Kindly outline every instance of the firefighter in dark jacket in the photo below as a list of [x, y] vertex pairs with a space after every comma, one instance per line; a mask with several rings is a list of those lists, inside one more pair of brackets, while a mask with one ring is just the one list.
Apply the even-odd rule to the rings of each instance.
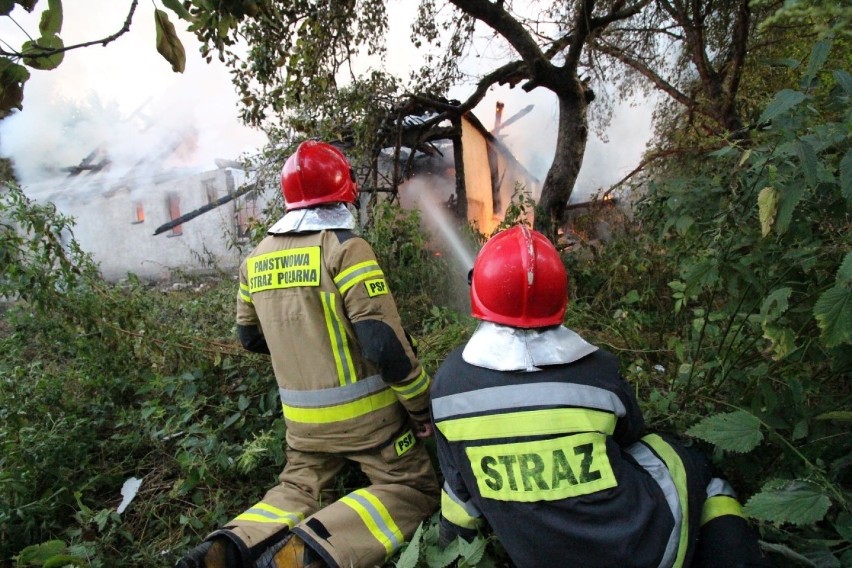
[[468, 342], [450, 354], [434, 377], [431, 405], [440, 462], [445, 481], [442, 493], [440, 539], [444, 546], [458, 536], [470, 539], [487, 526], [492, 530], [518, 567], [564, 566], [595, 567], [767, 566], [728, 483], [712, 476], [705, 455], [659, 435], [645, 433], [643, 417], [631, 388], [620, 377], [618, 360], [562, 325], [567, 303], [567, 275], [557, 250], [543, 235], [520, 225], [493, 236], [480, 251], [471, 274], [471, 314], [482, 322]]
[[[287, 426], [287, 463], [276, 485], [261, 500], [212, 534], [177, 565], [182, 568], [280, 568], [293, 566], [370, 567], [384, 563], [411, 536], [419, 524], [438, 508], [440, 488], [426, 449], [417, 439], [432, 436], [428, 394], [431, 380], [421, 366], [404, 330], [383, 273], [369, 244], [354, 234], [355, 220], [346, 205], [356, 201], [357, 190], [348, 160], [337, 148], [323, 142], [303, 142], [282, 168], [281, 183], [287, 211], [241, 265], [236, 324], [244, 348], [270, 354]], [[347, 463], [355, 462], [373, 483], [335, 501], [334, 479]]]

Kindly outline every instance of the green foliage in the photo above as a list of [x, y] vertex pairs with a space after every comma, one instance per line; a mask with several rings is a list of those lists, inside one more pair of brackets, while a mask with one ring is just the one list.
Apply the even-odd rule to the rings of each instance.
[[764, 539], [777, 544], [776, 552], [787, 559], [806, 558], [818, 565], [839, 566], [851, 543], [838, 527], [848, 506], [850, 439], [847, 420], [850, 411], [847, 378], [852, 370], [849, 251], [852, 238], [852, 201], [847, 188], [851, 117], [847, 73], [823, 69], [823, 63], [832, 60], [828, 43], [820, 42], [801, 66], [803, 77], [779, 91], [756, 116], [761, 127], [749, 141], [729, 145], [701, 159], [684, 157], [655, 172], [637, 209], [641, 232], [633, 228], [600, 251], [572, 253], [567, 262], [578, 294], [568, 322], [623, 356], [623, 374], [635, 384], [652, 427], [687, 433], [713, 445], [718, 464], [748, 502], [745, 512], [761, 523]]
[[715, 445], [721, 450], [735, 452], [749, 452], [759, 445], [763, 439], [763, 435], [760, 429], [760, 421], [750, 413], [742, 411], [715, 415], [704, 419], [690, 428], [686, 433], [691, 436], [705, 440]]
[[827, 513], [831, 505], [831, 499], [822, 489], [819, 485], [801, 481], [773, 481], [767, 483], [761, 492], [751, 497], [745, 505], [745, 513], [756, 519], [768, 521], [779, 524], [788, 523], [796, 525], [804, 525], [811, 524], [821, 521]]
[[[16, 186], [9, 186], [0, 196], [0, 295], [8, 301], [0, 329], [0, 464], [0, 565], [27, 547], [59, 538], [70, 544], [62, 554], [85, 558], [87, 566], [171, 566], [175, 553], [162, 556], [161, 551], [180, 550], [234, 513], [236, 502], [254, 499], [255, 487], [235, 481], [247, 468], [269, 485], [283, 463], [283, 424], [276, 390], [265, 359], [243, 353], [234, 342], [231, 320], [220, 316], [233, 310], [233, 283], [204, 283], [196, 289], [164, 293], [135, 280], [120, 288], [101, 281], [90, 258], [81, 252], [70, 231], [73, 224], [50, 207], [27, 200]], [[121, 516], [115, 510], [121, 485], [129, 476], [143, 479], [140, 495]], [[278, 444], [261, 453], [250, 441], [255, 433], [277, 436]], [[241, 457], [246, 443], [252, 459]]]
[[424, 323], [429, 319], [432, 307], [446, 305], [453, 280], [451, 268], [442, 257], [436, 256], [428, 233], [422, 227], [420, 214], [417, 210], [407, 211], [387, 201], [380, 201], [372, 208], [369, 227], [363, 236], [371, 245], [384, 272], [407, 329], [416, 335], [424, 332]]
[[[237, 344], [233, 327], [234, 287], [232, 279], [206, 280], [191, 287], [165, 291], [132, 278], [120, 287], [102, 281], [93, 262], [73, 241], [73, 221], [58, 214], [54, 207], [32, 202], [13, 184], [0, 195], [0, 297], [5, 297], [0, 324], [0, 484], [0, 566], [80, 563], [87, 566], [171, 567], [179, 555], [261, 497], [283, 467], [285, 426], [268, 358], [243, 351]], [[387, 271], [405, 320], [413, 323], [426, 367], [433, 373], [447, 351], [463, 340], [472, 325], [441, 303], [446, 294], [446, 264], [432, 253], [416, 219], [389, 205], [385, 217], [378, 218], [366, 235], [395, 272]], [[117, 513], [121, 487], [131, 476], [142, 480], [137, 496], [121, 514]], [[365, 482], [358, 472], [350, 472], [339, 480], [339, 492], [347, 492]]]
[[444, 549], [438, 547], [439, 527], [439, 514], [437, 513], [428, 520], [423, 522], [415, 532], [410, 541], [397, 556], [393, 564], [397, 568], [442, 568], [453, 566], [460, 568], [475, 567], [487, 568], [503, 565], [500, 561], [505, 554], [494, 539], [478, 536], [470, 543], [458, 537]]
[[[125, 24], [118, 33], [97, 41], [90, 41], [66, 47], [61, 35], [64, 15], [62, 0], [47, 0], [47, 6], [41, 13], [38, 35], [25, 32], [29, 38], [17, 50], [11, 45], [0, 58], [0, 118], [7, 116], [15, 109], [23, 110], [24, 87], [30, 75], [26, 67], [46, 71], [56, 69], [63, 61], [66, 50], [95, 45], [106, 45], [129, 31], [136, 5], [131, 5]], [[166, 12], [155, 8], [156, 49], [171, 65], [174, 72], [183, 72], [185, 64], [184, 49]], [[31, 13], [40, 0], [1, 0], [0, 5], [0, 15], [14, 19], [16, 5]], [[188, 19], [189, 13], [179, 0], [163, 0], [163, 5], [182, 18]]]

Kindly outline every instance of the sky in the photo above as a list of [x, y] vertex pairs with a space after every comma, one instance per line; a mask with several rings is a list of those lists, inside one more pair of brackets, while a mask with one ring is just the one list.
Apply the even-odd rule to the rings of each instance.
[[[184, 132], [195, 132], [194, 141], [172, 165], [198, 171], [215, 168], [215, 159], [234, 159], [261, 148], [266, 139], [262, 133], [242, 125], [238, 119], [238, 100], [225, 67], [215, 59], [207, 65], [198, 54], [198, 42], [186, 29], [187, 24], [168, 11], [188, 53], [185, 73], [177, 74], [155, 49], [154, 3], [140, 1], [130, 31], [105, 47], [99, 45], [67, 52], [63, 64], [51, 71], [30, 70], [32, 76], [25, 86], [24, 110], [0, 122], [0, 154], [14, 158], [17, 172], [25, 187], [40, 188], [65, 175], [63, 168], [77, 164], [99, 146], [109, 148], [115, 172], [161, 150], [165, 141]], [[497, 101], [504, 102], [504, 121], [531, 103], [534, 110], [502, 131], [505, 143], [525, 167], [542, 180], [553, 158], [557, 118], [555, 96], [540, 87], [529, 94], [518, 88], [494, 87], [474, 111], [486, 128], [493, 128]], [[581, 200], [619, 180], [638, 163], [650, 133], [650, 110], [647, 104], [634, 107], [619, 105], [607, 136], [609, 143], [591, 135], [573, 200]], [[109, 36], [122, 27], [130, 2], [111, 0], [76, 0], [64, 3], [63, 41], [69, 45]], [[390, 1], [390, 53], [383, 65], [404, 75], [408, 67], [419, 58], [408, 37], [412, 2]], [[18, 48], [27, 38], [10, 18], [0, 17], [0, 40]], [[32, 15], [17, 7], [11, 15], [31, 35], [37, 35], [39, 17], [47, 2], [41, 1]], [[463, 99], [473, 90], [473, 84], [461, 85], [449, 96]]]

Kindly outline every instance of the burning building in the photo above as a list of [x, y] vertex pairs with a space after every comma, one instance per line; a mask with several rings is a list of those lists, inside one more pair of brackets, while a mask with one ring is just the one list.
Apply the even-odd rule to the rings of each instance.
[[[377, 188], [380, 192], [398, 195], [401, 205], [408, 208], [422, 207], [425, 200], [442, 204], [459, 218], [467, 220], [484, 234], [490, 234], [504, 218], [517, 192], [521, 191], [534, 200], [540, 196], [541, 183], [514, 156], [502, 140], [501, 130], [506, 123], [502, 122], [502, 103], [498, 103], [494, 129], [490, 132], [476, 116], [469, 112], [448, 123], [429, 127], [425, 133], [420, 125], [427, 124], [433, 115], [411, 115], [406, 118], [406, 129], [419, 134], [419, 141], [398, 148], [386, 148], [379, 156], [380, 162], [377, 168], [384, 173], [385, 186]], [[527, 112], [528, 108], [511, 119], [512, 122]]]
[[[248, 230], [252, 219], [258, 219], [271, 193], [254, 189], [243, 170], [234, 162], [217, 161], [218, 168], [205, 171], [186, 168], [173, 159], [191, 137], [180, 137], [173, 145], [165, 144], [159, 155], [121, 171], [113, 166], [106, 151], [96, 150], [75, 166], [67, 168], [63, 180], [35, 190], [34, 198], [54, 203], [61, 212], [76, 219], [74, 236], [84, 250], [92, 254], [106, 280], [117, 281], [132, 273], [145, 280], [165, 280], [175, 272], [202, 272], [214, 268], [235, 270], [249, 241]], [[517, 188], [523, 188], [530, 196], [537, 197], [540, 183], [515, 159], [499, 137], [499, 111], [495, 130], [490, 133], [474, 115], [468, 112], [448, 127], [442, 127], [425, 143], [382, 151], [375, 161], [386, 184], [360, 188], [365, 192], [386, 192], [406, 207], [422, 207], [425, 202], [443, 204], [445, 209], [474, 224], [483, 233], [490, 234], [503, 218]], [[410, 116], [407, 122], [415, 128], [424, 117]], [[404, 170], [404, 175], [391, 174]]]
[[[238, 266], [241, 259], [240, 244], [248, 244], [247, 232], [251, 218], [257, 218], [263, 205], [262, 198], [256, 191], [246, 191], [246, 173], [233, 164], [220, 162], [221, 167], [200, 172], [177, 168], [164, 168], [154, 173], [144, 173], [146, 168], [135, 168], [121, 175], [110, 175], [108, 158], [103, 152], [94, 152], [79, 165], [68, 169], [69, 175], [49, 190], [36, 188], [34, 198], [54, 203], [59, 211], [75, 218], [74, 237], [99, 265], [103, 278], [115, 282], [132, 273], [145, 280], [166, 280], [176, 271], [201, 272], [216, 267], [229, 269]], [[171, 223], [187, 213], [213, 204], [210, 211], [193, 219], [191, 223]], [[154, 236], [155, 229], [170, 225], [160, 236]]]

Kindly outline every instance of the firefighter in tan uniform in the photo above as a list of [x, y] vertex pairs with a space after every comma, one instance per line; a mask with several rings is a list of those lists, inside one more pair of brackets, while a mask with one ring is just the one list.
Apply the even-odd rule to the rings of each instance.
[[[242, 345], [252, 351], [270, 354], [287, 426], [287, 463], [276, 485], [258, 502], [212, 535], [177, 564], [179, 568], [279, 568], [292, 566], [369, 567], [383, 564], [411, 536], [419, 524], [438, 508], [440, 489], [427, 452], [418, 439], [432, 435], [429, 411], [430, 377], [424, 372], [404, 331], [386, 281], [369, 244], [352, 232], [355, 221], [345, 204], [354, 202], [358, 194], [347, 158], [330, 144], [311, 141], [302, 143], [284, 166], [280, 180], [288, 211], [241, 265], [236, 321]], [[333, 480], [349, 461], [357, 463], [373, 484], [334, 501]]]

